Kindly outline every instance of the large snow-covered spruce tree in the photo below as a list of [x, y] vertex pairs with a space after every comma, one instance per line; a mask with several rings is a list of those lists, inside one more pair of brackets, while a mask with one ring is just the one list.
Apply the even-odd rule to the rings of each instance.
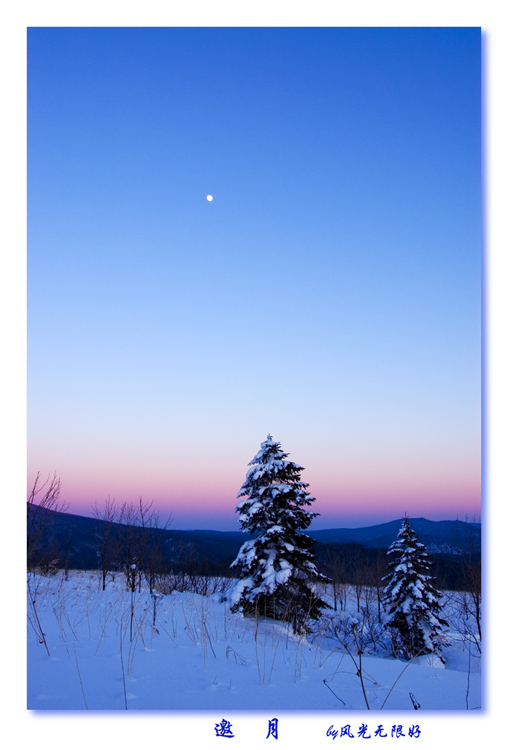
[[431, 564], [429, 555], [424, 544], [418, 541], [417, 535], [410, 526], [408, 519], [404, 518], [397, 538], [392, 544], [387, 553], [391, 558], [389, 565], [391, 572], [383, 580], [390, 580], [384, 590], [384, 603], [388, 613], [384, 624], [392, 630], [395, 652], [406, 659], [433, 653], [439, 655], [441, 648], [447, 644], [444, 632], [448, 625], [441, 613], [441, 595], [434, 586], [434, 579], [429, 573]]
[[280, 445], [269, 435], [250, 464], [245, 481], [238, 494], [239, 501], [236, 508], [242, 530], [255, 537], [244, 543], [231, 567], [240, 566], [239, 580], [231, 592], [231, 610], [251, 613], [291, 622], [295, 631], [302, 632], [308, 619], [317, 619], [325, 604], [314, 592], [314, 583], [329, 580], [317, 571], [312, 550], [313, 539], [300, 532], [307, 528], [318, 514], [305, 508], [315, 500], [307, 491], [308, 485], [299, 479], [303, 467], [287, 459], [289, 454], [283, 452]]

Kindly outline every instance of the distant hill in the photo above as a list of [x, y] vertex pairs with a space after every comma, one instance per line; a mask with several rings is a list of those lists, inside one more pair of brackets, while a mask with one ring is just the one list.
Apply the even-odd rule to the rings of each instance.
[[[251, 537], [239, 531], [191, 530], [174, 530], [170, 528], [154, 530], [165, 566], [174, 571], [185, 569], [198, 574], [227, 576], [235, 575], [230, 566], [242, 544]], [[100, 541], [104, 534], [105, 521], [67, 513], [44, 510], [44, 534], [38, 544], [37, 555], [61, 568], [80, 569], [96, 569], [100, 567], [99, 556]], [[316, 542], [316, 563], [326, 568], [331, 558], [339, 553], [347, 562], [348, 577], [356, 567], [373, 563], [380, 552], [384, 553], [396, 538], [402, 524], [399, 519], [383, 524], [355, 529], [341, 528], [308, 532]], [[454, 581], [458, 573], [459, 557], [466, 552], [478, 561], [481, 549], [481, 525], [477, 523], [466, 523], [459, 521], [435, 521], [419, 518], [410, 520], [410, 524], [435, 559], [437, 571], [443, 571], [448, 586], [452, 568]], [[143, 532], [138, 526], [128, 527], [114, 522], [110, 527], [110, 541], [119, 540], [128, 528], [136, 538]], [[29, 515], [33, 509], [28, 506]]]
[[[73, 569], [94, 569], [100, 566], [98, 549], [107, 522], [101, 520], [57, 511], [42, 510], [45, 515], [44, 538], [39, 545], [39, 553], [44, 553], [44, 557], [57, 559], [59, 568], [65, 565]], [[158, 529], [153, 532], [160, 538], [162, 552], [168, 564], [174, 567], [192, 562], [196, 565], [203, 560], [211, 564], [212, 569], [228, 567], [235, 558], [241, 545], [249, 537], [240, 531], [236, 532], [223, 532], [211, 530], [184, 530]], [[110, 532], [113, 540], [120, 537], [126, 527], [118, 523], [112, 523]], [[141, 528], [131, 527], [135, 536], [141, 535]]]
[[[461, 554], [465, 549], [470, 547], [477, 555], [480, 551], [481, 541], [481, 523], [468, 523], [461, 521], [431, 521], [424, 518], [408, 519], [411, 526], [416, 533], [419, 539], [427, 548], [429, 552], [454, 555]], [[401, 526], [401, 519], [382, 524], [355, 529], [341, 528], [309, 532], [310, 537], [323, 544], [333, 544], [357, 543], [369, 548], [388, 549], [397, 536]]]

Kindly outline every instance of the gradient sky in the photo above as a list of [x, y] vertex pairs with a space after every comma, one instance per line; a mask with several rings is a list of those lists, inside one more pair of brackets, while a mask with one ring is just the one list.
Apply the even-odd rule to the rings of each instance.
[[235, 507], [248, 464], [269, 432], [301, 466], [320, 517], [311, 528], [370, 525], [407, 515], [438, 519], [479, 516], [481, 495], [481, 36], [476, 28], [31, 28], [28, 32], [28, 481], [57, 472], [69, 511], [88, 515], [109, 496], [120, 503], [142, 497], [173, 517], [173, 528], [238, 529]]

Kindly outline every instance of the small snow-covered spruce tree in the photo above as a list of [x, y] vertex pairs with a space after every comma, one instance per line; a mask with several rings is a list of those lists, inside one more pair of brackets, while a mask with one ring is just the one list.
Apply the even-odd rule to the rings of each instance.
[[300, 531], [307, 528], [318, 514], [304, 508], [315, 500], [307, 491], [308, 485], [300, 480], [302, 467], [287, 459], [289, 454], [283, 452], [280, 445], [269, 435], [250, 464], [245, 481], [238, 494], [239, 502], [236, 508], [242, 530], [251, 534], [254, 538], [244, 543], [231, 567], [240, 566], [239, 580], [230, 594], [231, 609], [246, 614], [256, 613], [260, 615], [291, 622], [295, 632], [304, 632], [308, 619], [317, 619], [322, 609], [327, 606], [314, 592], [314, 582], [330, 580], [316, 570], [312, 548], [313, 540]]
[[447, 643], [444, 631], [448, 624], [441, 614], [441, 595], [433, 585], [434, 578], [428, 574], [431, 566], [429, 555], [424, 544], [419, 541], [406, 516], [403, 520], [397, 539], [392, 543], [387, 553], [391, 559], [388, 566], [393, 570], [382, 580], [390, 579], [384, 590], [384, 604], [387, 610], [385, 625], [392, 631], [394, 651], [405, 659], [410, 659], [420, 655], [433, 653], [439, 656], [441, 650]]

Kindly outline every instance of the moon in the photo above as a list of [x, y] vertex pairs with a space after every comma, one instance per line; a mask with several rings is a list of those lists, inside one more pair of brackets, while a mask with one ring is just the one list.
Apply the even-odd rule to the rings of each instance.
[[209, 193], [206, 197], [207, 201], [211, 202], [213, 200], [213, 196], [210, 194]]

